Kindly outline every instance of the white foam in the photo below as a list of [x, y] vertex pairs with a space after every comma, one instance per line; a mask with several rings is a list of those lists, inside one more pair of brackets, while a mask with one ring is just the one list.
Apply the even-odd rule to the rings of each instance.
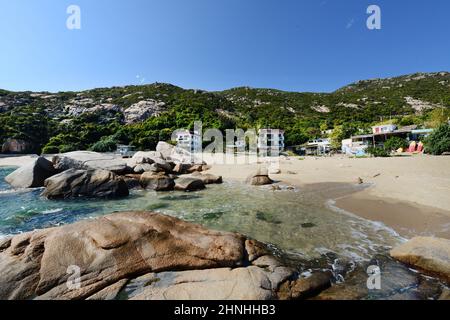
[[57, 213], [63, 211], [63, 208], [59, 208], [55, 209], [51, 209], [43, 211], [42, 214], [50, 214]]

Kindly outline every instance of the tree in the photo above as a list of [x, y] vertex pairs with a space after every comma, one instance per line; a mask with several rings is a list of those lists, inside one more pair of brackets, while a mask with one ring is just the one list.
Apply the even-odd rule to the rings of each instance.
[[426, 139], [425, 144], [428, 152], [434, 155], [440, 155], [446, 152], [450, 152], [450, 124], [444, 124], [437, 129]]
[[428, 120], [427, 125], [433, 128], [437, 128], [443, 124], [448, 123], [448, 122], [450, 118], [450, 109], [446, 108], [438, 108], [433, 110], [428, 114], [429, 122]]
[[397, 150], [401, 148], [406, 148], [408, 144], [406, 140], [399, 137], [390, 137], [384, 144], [384, 148], [387, 152], [391, 152]]

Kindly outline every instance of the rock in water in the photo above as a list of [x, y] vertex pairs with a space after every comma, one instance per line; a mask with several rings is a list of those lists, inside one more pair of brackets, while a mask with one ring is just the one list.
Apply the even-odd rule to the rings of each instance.
[[184, 191], [193, 191], [205, 189], [205, 185], [203, 181], [199, 179], [192, 177], [181, 177], [176, 180], [175, 189], [175, 190]]
[[5, 177], [6, 182], [15, 188], [35, 188], [44, 186], [44, 181], [56, 173], [53, 163], [42, 157], [39, 157], [31, 163], [20, 168], [13, 172], [9, 175]]
[[249, 175], [246, 180], [246, 183], [252, 185], [256, 185], [256, 186], [272, 184], [274, 182], [270, 178], [268, 174], [268, 170], [266, 169], [258, 168], [255, 172]]
[[45, 180], [44, 186], [47, 188], [42, 194], [49, 199], [63, 199], [81, 197], [88, 197], [111, 198], [128, 196], [129, 192], [126, 182], [120, 177], [109, 171], [103, 170], [80, 170], [70, 169]]
[[145, 172], [141, 177], [140, 179], [140, 183], [143, 188], [149, 189], [157, 191], [170, 191], [174, 189], [175, 184], [174, 179], [171, 178], [162, 173]]
[[223, 183], [223, 181], [222, 176], [217, 176], [209, 173], [203, 174], [199, 172], [195, 172], [191, 174], [191, 177], [196, 178], [202, 180], [205, 185], [208, 184], [219, 184]]
[[429, 237], [416, 237], [390, 251], [390, 255], [394, 258], [412, 267], [423, 271], [428, 274], [437, 276], [443, 279], [448, 283], [450, 283], [450, 240], [446, 239]]
[[[208, 230], [200, 226], [185, 222], [175, 218], [150, 212], [126, 212], [114, 214], [59, 227], [34, 231], [18, 235], [0, 243], [0, 299], [29, 299], [37, 297], [39, 299], [85, 299], [126, 278], [132, 279], [137, 275], [153, 272], [157, 272], [232, 267], [242, 266], [245, 256], [244, 237], [238, 234]], [[80, 286], [69, 286], [70, 274], [69, 270], [80, 270]]]
[[107, 155], [99, 153], [86, 151], [76, 151], [55, 156], [53, 160], [56, 170], [63, 171], [70, 169], [76, 169], [83, 170], [96, 169], [107, 170], [119, 174], [125, 173], [128, 168], [126, 162], [112, 155]]

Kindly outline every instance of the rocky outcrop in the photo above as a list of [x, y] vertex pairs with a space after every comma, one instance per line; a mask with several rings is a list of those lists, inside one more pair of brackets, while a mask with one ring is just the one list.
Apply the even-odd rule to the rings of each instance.
[[205, 189], [205, 185], [201, 179], [199, 179], [192, 177], [179, 177], [175, 182], [175, 190], [188, 192], [191, 191], [195, 191]]
[[81, 197], [114, 198], [119, 197], [128, 196], [129, 192], [127, 184], [122, 178], [107, 170], [82, 170], [70, 169], [46, 179], [44, 185], [46, 188], [42, 195], [50, 199], [63, 199]]
[[[270, 300], [276, 298], [276, 291], [283, 278], [271, 279], [273, 273], [262, 268], [254, 266], [242, 268], [224, 268], [190, 271], [173, 272], [151, 273], [136, 279], [131, 282], [125, 290], [129, 299], [134, 300]], [[292, 274], [291, 270], [288, 275]]]
[[125, 173], [128, 169], [126, 162], [112, 155], [107, 155], [99, 153], [87, 151], [75, 151], [55, 156], [53, 159], [53, 162], [56, 169], [60, 171], [64, 171], [70, 169], [76, 169], [85, 170], [96, 169], [107, 170], [119, 174]]
[[2, 153], [18, 153], [18, 154], [27, 152], [32, 149], [32, 144], [27, 142], [23, 140], [15, 139], [7, 139], [3, 144], [1, 150]]
[[4, 178], [12, 187], [17, 188], [35, 188], [44, 186], [44, 181], [56, 173], [52, 163], [43, 157], [39, 157], [33, 161], [25, 166], [21, 167]]
[[103, 103], [95, 105], [91, 105], [95, 102], [91, 99], [83, 99], [81, 100], [70, 100], [71, 104], [66, 105], [64, 108], [68, 115], [76, 117], [85, 114], [90, 114], [99, 112], [104, 113], [108, 113], [112, 115], [118, 113], [122, 113], [122, 108], [118, 105], [107, 103]]
[[[271, 279], [271, 272], [257, 269], [257, 267], [243, 268], [247, 264], [245, 238], [239, 234], [214, 231], [171, 217], [149, 212], [126, 212], [114, 214], [91, 220], [84, 220], [71, 225], [25, 233], [0, 242], [0, 299], [61, 299], [112, 298], [124, 284], [125, 279], [132, 279], [139, 275], [149, 274], [143, 287], [152, 290], [160, 284], [166, 286], [173, 294], [175, 286], [188, 287], [180, 282], [184, 279], [192, 279], [191, 298], [199, 297], [202, 293], [193, 289], [209, 288], [210, 294], [216, 288], [226, 289], [230, 295], [222, 294], [224, 298], [254, 297], [264, 299], [273, 297], [277, 281], [285, 277], [280, 274]], [[140, 291], [140, 298], [161, 298], [162, 289], [155, 293]], [[197, 271], [186, 274], [181, 273], [188, 270], [204, 270], [214, 268], [239, 268], [235, 271], [230, 269], [221, 269], [210, 271]], [[241, 289], [252, 290], [247, 292], [237, 288], [233, 290], [233, 284], [239, 285]], [[194, 283], [196, 279], [204, 279], [204, 283]], [[170, 273], [163, 274], [170, 271], [176, 277], [170, 280]], [[164, 276], [164, 281], [151, 280], [156, 276], [159, 280]], [[222, 285], [215, 281], [221, 279], [226, 282]]]
[[392, 257], [412, 267], [420, 270], [431, 275], [438, 276], [450, 284], [450, 240], [446, 239], [429, 237], [415, 237], [409, 241], [393, 249], [390, 253]]
[[162, 113], [165, 109], [165, 103], [163, 102], [153, 100], [149, 99], [150, 100], [144, 100], [132, 105], [124, 111], [125, 122], [128, 124], [142, 122], [151, 117], [157, 116]]
[[246, 183], [248, 184], [257, 186], [264, 185], [272, 184], [274, 182], [270, 178], [268, 174], [268, 169], [258, 168], [255, 172], [249, 175], [246, 179]]
[[157, 191], [170, 191], [174, 189], [175, 185], [174, 179], [171, 178], [162, 173], [145, 172], [140, 178], [140, 184], [143, 188], [152, 190]]

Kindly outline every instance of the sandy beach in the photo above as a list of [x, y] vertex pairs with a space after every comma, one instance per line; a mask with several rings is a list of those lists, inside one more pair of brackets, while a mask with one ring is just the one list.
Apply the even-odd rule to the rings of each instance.
[[[410, 238], [417, 235], [432, 235], [450, 239], [450, 157], [438, 157], [423, 155], [386, 158], [349, 158], [341, 156], [317, 158], [313, 157], [281, 157], [280, 162], [281, 174], [271, 175], [274, 180], [302, 188], [315, 188], [319, 192], [325, 193], [325, 197], [335, 200], [335, 205], [342, 209], [367, 219], [381, 222], [390, 227], [406, 238]], [[246, 177], [257, 165], [214, 164], [210, 173], [221, 175], [226, 179], [232, 179], [244, 181]], [[331, 184], [340, 185], [358, 185], [360, 177], [366, 188], [357, 192], [339, 192], [340, 187], [323, 189]]]
[[[423, 155], [386, 158], [362, 158], [358, 159], [339, 156], [318, 158], [312, 157], [280, 157], [279, 162], [280, 174], [270, 174], [271, 178], [278, 182], [301, 188], [313, 190], [318, 193], [323, 194], [324, 198], [333, 200], [334, 206], [369, 220], [378, 221], [392, 228], [401, 235], [407, 238], [419, 235], [431, 235], [450, 239], [450, 157], [436, 157]], [[245, 164], [242, 158], [236, 156], [235, 163], [214, 163], [209, 156], [204, 156], [205, 161], [213, 164], [209, 172], [218, 175], [222, 175], [225, 180], [244, 181], [247, 176], [259, 166], [267, 166], [265, 162], [249, 164]], [[15, 157], [0, 157], [0, 166], [21, 166], [30, 162], [36, 156], [19, 156]], [[361, 178], [363, 183], [359, 184]]]

